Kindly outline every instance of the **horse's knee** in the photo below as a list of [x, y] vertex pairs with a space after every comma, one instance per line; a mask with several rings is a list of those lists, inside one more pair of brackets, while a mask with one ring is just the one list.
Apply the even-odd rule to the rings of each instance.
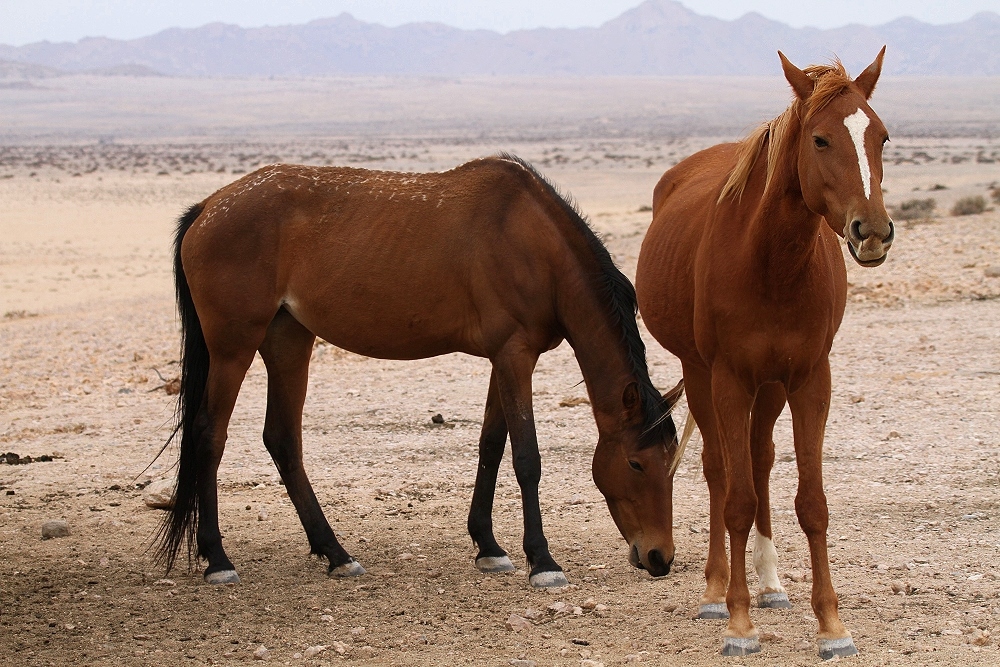
[[795, 508], [800, 527], [808, 535], [825, 533], [828, 529], [829, 517], [828, 508], [825, 495], [821, 490], [817, 493], [806, 493], [800, 492], [795, 498]]

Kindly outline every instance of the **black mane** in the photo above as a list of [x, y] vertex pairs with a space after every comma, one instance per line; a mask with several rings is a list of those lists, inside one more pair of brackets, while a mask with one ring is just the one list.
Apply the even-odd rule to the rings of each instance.
[[626, 347], [628, 362], [633, 376], [638, 383], [644, 418], [643, 436], [640, 443], [641, 449], [659, 443], [673, 441], [676, 437], [676, 429], [664, 405], [664, 400], [652, 383], [648, 371], [645, 346], [638, 329], [636, 318], [638, 311], [636, 293], [633, 285], [617, 266], [603, 242], [592, 228], [573, 200], [561, 193], [558, 188], [526, 161], [510, 153], [498, 153], [497, 158], [515, 163], [532, 175], [561, 207], [575, 227], [584, 237], [599, 267], [598, 279], [600, 290], [608, 307], [612, 322], [620, 331], [622, 344]]

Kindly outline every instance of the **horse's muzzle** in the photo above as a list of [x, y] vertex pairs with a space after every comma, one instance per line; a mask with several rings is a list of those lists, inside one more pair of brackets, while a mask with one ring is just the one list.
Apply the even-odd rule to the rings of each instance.
[[648, 571], [651, 576], [656, 577], [662, 577], [668, 575], [675, 557], [672, 554], [669, 559], [665, 559], [661, 551], [654, 549], [649, 551], [646, 555], [646, 563], [641, 560], [637, 545], [632, 545], [629, 556], [630, 563], [636, 568]]

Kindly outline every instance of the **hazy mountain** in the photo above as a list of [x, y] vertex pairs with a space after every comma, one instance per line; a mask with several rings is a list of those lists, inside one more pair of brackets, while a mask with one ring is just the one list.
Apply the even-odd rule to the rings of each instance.
[[895, 75], [1000, 75], [1000, 14], [983, 12], [962, 23], [936, 26], [905, 17], [876, 27], [853, 25], [829, 30], [797, 29], [752, 12], [732, 22], [700, 15], [671, 0], [649, 0], [597, 28], [520, 30], [505, 34], [484, 30], [463, 30], [436, 23], [413, 23], [394, 28], [358, 21], [348, 14], [298, 25], [246, 29], [219, 23], [192, 29], [170, 29], [136, 40], [87, 38], [75, 43], [42, 42], [18, 47], [0, 45], [0, 59], [73, 71], [98, 70], [121, 72], [121, 67], [139, 67], [135, 71], [197, 76], [436, 75], [747, 75], [780, 73], [775, 51], [779, 48], [801, 66], [839, 55], [853, 74], [859, 72], [885, 43], [888, 47], [885, 72]]

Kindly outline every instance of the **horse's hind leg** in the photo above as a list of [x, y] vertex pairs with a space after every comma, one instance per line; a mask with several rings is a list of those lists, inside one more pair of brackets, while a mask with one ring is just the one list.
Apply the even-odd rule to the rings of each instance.
[[773, 427], [785, 404], [786, 397], [783, 385], [776, 382], [760, 386], [751, 413], [751, 448], [755, 491], [757, 496], [756, 533], [753, 554], [753, 563], [759, 579], [758, 606], [764, 608], [791, 608], [787, 594], [781, 584], [777, 572], [777, 553], [773, 541], [769, 495], [769, 478], [774, 459]]
[[212, 336], [211, 340], [225, 340], [225, 345], [209, 346], [211, 361], [207, 379], [205, 399], [194, 424], [198, 475], [196, 483], [199, 515], [196, 534], [199, 555], [209, 561], [204, 574], [205, 581], [211, 584], [237, 583], [239, 579], [234, 567], [223, 549], [218, 517], [218, 469], [224, 452], [228, 426], [243, 379], [253, 359], [256, 344], [249, 343], [258, 336], [256, 331], [228, 331], [222, 336]]
[[523, 545], [530, 569], [529, 582], [533, 587], [559, 587], [569, 584], [562, 570], [549, 553], [548, 544], [543, 532], [538, 490], [541, 473], [541, 464], [532, 410], [531, 376], [538, 356], [520, 344], [511, 344], [493, 360], [500, 400], [510, 436], [515, 474], [521, 491], [524, 523]]
[[476, 558], [476, 566], [480, 571], [488, 573], [509, 572], [515, 569], [507, 554], [496, 541], [493, 530], [492, 514], [498, 471], [503, 455], [508, 432], [500, 398], [495, 370], [491, 375], [479, 447], [479, 461], [474, 491], [468, 519], [468, 530], [479, 551]]
[[304, 469], [302, 459], [302, 410], [307, 390], [308, 368], [315, 336], [282, 308], [272, 321], [260, 349], [268, 374], [268, 397], [263, 442], [274, 461], [306, 532], [312, 553], [326, 557], [330, 564], [330, 573], [339, 576], [354, 576], [363, 574], [364, 570], [341, 546], [320, 507]]

